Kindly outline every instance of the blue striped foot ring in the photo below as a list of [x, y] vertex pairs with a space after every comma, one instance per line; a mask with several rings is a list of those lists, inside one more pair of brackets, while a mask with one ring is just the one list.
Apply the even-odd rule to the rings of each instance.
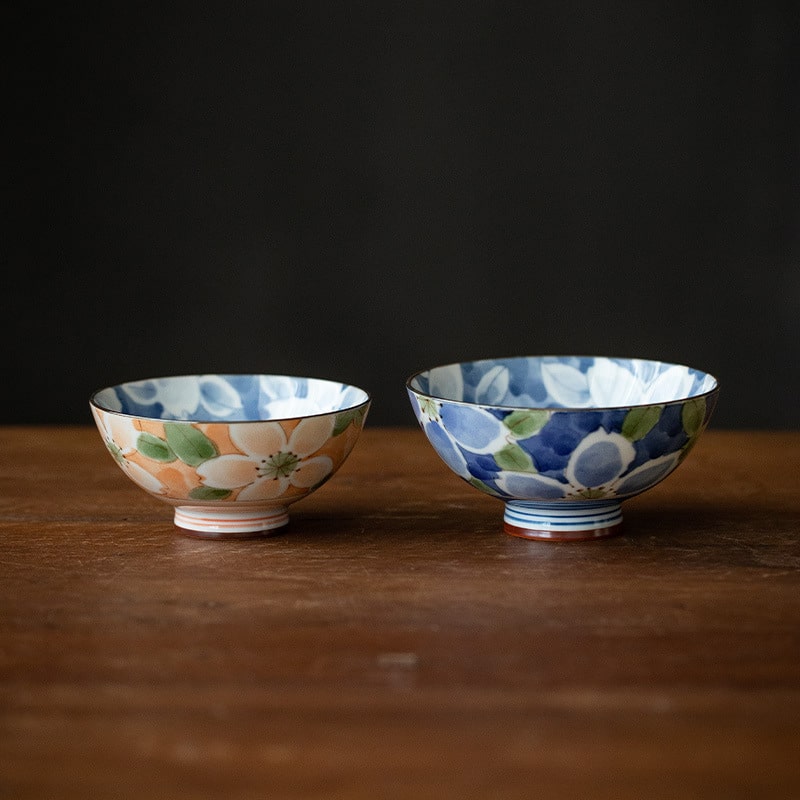
[[560, 541], [588, 540], [612, 536], [620, 532], [622, 519], [621, 506], [618, 501], [541, 503], [520, 501], [508, 501], [505, 508], [504, 519], [504, 529], [507, 534], [530, 539]]

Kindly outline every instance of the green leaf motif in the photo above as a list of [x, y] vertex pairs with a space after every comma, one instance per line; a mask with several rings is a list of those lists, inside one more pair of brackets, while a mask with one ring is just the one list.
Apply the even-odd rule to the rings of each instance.
[[472, 477], [466, 482], [483, 492], [493, 495], [497, 496], [498, 492], [487, 484], [479, 479], [474, 477]]
[[511, 443], [506, 446], [494, 454], [495, 461], [501, 469], [514, 471], [529, 472], [536, 472], [531, 457], [517, 444]]
[[176, 460], [176, 456], [172, 449], [166, 441], [147, 432], [141, 432], [137, 439], [136, 447], [139, 452], [146, 457], [159, 462], [171, 462]]
[[511, 432], [517, 438], [527, 438], [533, 435], [542, 429], [549, 420], [549, 412], [544, 410], [518, 410], [512, 412], [504, 418], [503, 423]]
[[167, 442], [179, 459], [188, 465], [195, 467], [212, 458], [218, 454], [215, 446], [211, 440], [200, 430], [191, 425], [179, 423], [164, 423]]
[[637, 441], [645, 437], [659, 421], [664, 406], [632, 408], [626, 416], [622, 426], [621, 432], [623, 436], [632, 442]]
[[209, 500], [221, 500], [226, 498], [231, 494], [230, 490], [221, 489], [208, 486], [200, 486], [192, 489], [189, 494], [191, 499], [208, 501]]
[[681, 415], [683, 428], [690, 438], [694, 437], [701, 430], [706, 414], [706, 399], [702, 396], [689, 401], [683, 406]]
[[118, 464], [122, 465], [125, 460], [124, 456], [121, 449], [112, 441], [106, 438], [105, 443], [108, 450], [114, 459]]
[[333, 436], [338, 436], [344, 432], [350, 424], [354, 424], [359, 428], [362, 424], [363, 419], [366, 412], [366, 407], [359, 408], [343, 411], [337, 414], [335, 421], [333, 432]]

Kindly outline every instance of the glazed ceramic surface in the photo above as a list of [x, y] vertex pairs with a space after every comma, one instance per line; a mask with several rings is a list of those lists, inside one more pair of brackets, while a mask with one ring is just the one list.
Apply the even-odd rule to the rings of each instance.
[[414, 375], [407, 382], [407, 390], [418, 421], [436, 452], [455, 473], [477, 488], [506, 502], [505, 525], [507, 532], [531, 538], [579, 539], [600, 537], [616, 532], [621, 521], [620, 501], [644, 491], [661, 481], [681, 463], [707, 424], [717, 401], [718, 385], [714, 376], [686, 366], [647, 360], [598, 357], [548, 356], [485, 360], [440, 366]]
[[108, 450], [125, 473], [141, 488], [175, 506], [175, 523], [181, 528], [210, 537], [254, 535], [279, 528], [288, 522], [287, 507], [328, 481], [350, 453], [364, 425], [371, 398], [360, 388], [331, 381], [302, 377], [266, 375], [196, 375], [159, 378], [122, 384], [96, 391], [90, 401], [90, 409]]

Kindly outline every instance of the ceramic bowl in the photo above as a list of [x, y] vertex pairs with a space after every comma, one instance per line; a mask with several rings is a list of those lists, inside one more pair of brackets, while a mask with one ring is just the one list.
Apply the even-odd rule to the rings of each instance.
[[128, 477], [146, 491], [174, 506], [174, 523], [181, 529], [199, 536], [214, 538], [262, 535], [288, 524], [288, 506], [304, 497], [330, 479], [353, 448], [362, 429], [370, 402], [368, 394], [358, 387], [316, 378], [270, 375], [211, 375], [168, 377], [131, 382], [98, 390], [90, 398], [90, 409], [108, 450]]
[[432, 447], [456, 474], [480, 490], [505, 502], [504, 529], [509, 534], [532, 539], [581, 540], [618, 534], [622, 519], [621, 502], [658, 484], [681, 463], [706, 427], [718, 398], [718, 382], [712, 375], [686, 366], [640, 359], [600, 357], [546, 356], [481, 360], [440, 366], [411, 375], [406, 386], [415, 414]]

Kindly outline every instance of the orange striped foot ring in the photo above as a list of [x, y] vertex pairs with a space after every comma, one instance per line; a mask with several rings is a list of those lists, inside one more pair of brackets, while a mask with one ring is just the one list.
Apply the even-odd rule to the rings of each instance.
[[176, 526], [192, 536], [204, 538], [244, 538], [262, 536], [286, 525], [289, 519], [287, 509], [282, 507], [267, 509], [233, 511], [203, 507], [180, 506], [175, 509], [174, 520]]

